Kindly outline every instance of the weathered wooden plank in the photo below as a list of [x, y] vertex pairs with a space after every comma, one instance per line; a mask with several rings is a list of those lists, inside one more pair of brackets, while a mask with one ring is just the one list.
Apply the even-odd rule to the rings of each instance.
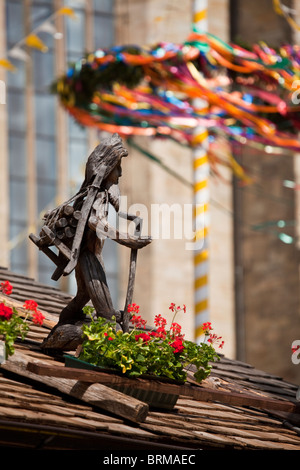
[[[178, 401], [177, 402], [177, 406], [186, 410], [190, 408], [195, 408], [195, 406], [205, 410], [209, 409], [224, 411], [224, 409], [228, 409], [229, 408], [225, 405], [217, 403], [214, 403], [212, 408], [212, 404], [208, 402], [201, 402], [201, 405], [199, 405], [193, 399], [184, 397], [179, 397]], [[244, 413], [243, 409], [239, 408], [230, 408], [230, 411], [238, 414], [242, 414]]]
[[14, 288], [11, 298], [15, 299], [15, 296], [22, 297], [22, 299], [26, 299], [31, 298], [34, 294], [34, 299], [39, 303], [44, 302], [48, 305], [53, 306], [57, 306], [57, 304], [65, 305], [72, 297], [71, 296], [65, 297], [67, 296], [58, 296], [55, 291], [46, 292], [42, 289], [36, 289], [32, 286], [25, 289], [19, 290]]
[[13, 286], [13, 292], [12, 297], [14, 292], [18, 290], [24, 292], [22, 291], [27, 291], [32, 293], [35, 292], [40, 292], [46, 294], [53, 295], [57, 298], [70, 298], [70, 294], [64, 292], [53, 286], [48, 285], [40, 283], [28, 277], [24, 278], [17, 275], [15, 273], [2, 271], [0, 267], [0, 280], [9, 280]]
[[75, 426], [82, 429], [83, 427], [89, 430], [108, 430], [108, 425], [94, 422], [87, 420], [83, 418], [72, 416], [64, 416], [49, 412], [31, 410], [29, 409], [14, 408], [2, 407], [0, 405], [0, 415], [7, 417], [5, 418], [19, 419], [29, 421], [32, 423], [56, 425], [61, 425], [67, 427], [73, 427]]
[[61, 366], [33, 363], [29, 362], [27, 368], [32, 372], [39, 375], [49, 376], [73, 379], [91, 383], [98, 383], [114, 385], [131, 385], [132, 387], [147, 390], [158, 391], [164, 393], [179, 393], [181, 388], [177, 385], [156, 380], [149, 380], [138, 378], [129, 378], [109, 373], [95, 371], [91, 370], [77, 369]]
[[47, 226], [43, 226], [42, 229], [42, 230], [49, 239], [51, 239], [52, 242], [58, 249], [67, 259], [71, 259], [71, 251], [65, 244], [61, 242], [61, 240], [57, 238], [53, 232]]
[[299, 446], [283, 443], [279, 443], [268, 441], [262, 441], [258, 439], [252, 439], [239, 437], [235, 437], [237, 443], [239, 443], [249, 449], [260, 450], [299, 450]]
[[43, 384], [52, 387], [61, 392], [64, 393], [100, 409], [105, 410], [134, 422], [140, 422], [144, 421], [148, 413], [149, 409], [148, 405], [134, 398], [112, 389], [102, 384], [91, 384], [75, 380], [52, 377], [42, 377], [27, 370], [29, 359], [27, 356], [17, 351], [12, 357], [1, 365], [2, 369], [9, 371]]
[[176, 393], [191, 397], [196, 400], [204, 401], [208, 402], [215, 401], [234, 406], [242, 406], [253, 407], [261, 409], [278, 410], [296, 413], [300, 413], [300, 405], [287, 401], [271, 399], [267, 397], [254, 395], [243, 393], [226, 392], [214, 389], [209, 389], [204, 387], [187, 385], [178, 385], [155, 381], [150, 381], [142, 379], [129, 379], [110, 374], [94, 371], [81, 370], [58, 366], [36, 365], [29, 364], [29, 368], [36, 373], [53, 375], [58, 374], [59, 377], [67, 377], [87, 382], [100, 383], [110, 383], [115, 385], [120, 383], [125, 384], [131, 384], [136, 387], [169, 393]]
[[4, 392], [0, 391], [1, 402], [7, 406], [11, 403], [13, 407], [31, 408], [35, 406], [39, 407], [45, 404], [50, 408], [54, 405], [59, 406], [65, 410], [65, 403], [61, 403], [54, 399], [51, 399], [52, 396], [46, 395], [37, 398], [34, 394], [29, 394], [24, 388], [23, 395], [16, 393], [11, 392], [8, 390]]
[[152, 433], [141, 428], [141, 426], [137, 427], [130, 426], [122, 423], [123, 424], [115, 423], [108, 423], [109, 431], [115, 433], [113, 434], [123, 435], [127, 437], [138, 438], [155, 438], [156, 436]]
[[300, 405], [287, 401], [271, 399], [270, 398], [243, 393], [226, 392], [218, 390], [210, 390], [206, 388], [201, 389], [200, 387], [190, 387], [193, 391], [189, 390], [187, 386], [182, 386], [182, 393], [191, 396], [195, 399], [198, 399], [204, 401], [218, 401], [224, 404], [235, 406], [242, 406], [253, 407], [261, 409], [278, 410], [300, 413]]
[[[235, 413], [236, 409], [227, 406], [222, 409], [210, 409], [202, 410], [202, 415], [195, 415], [197, 414], [189, 415], [179, 412], [177, 419], [179, 419], [183, 422], [200, 423], [208, 427], [211, 426], [226, 426], [229, 430], [230, 428], [241, 429], [258, 429], [262, 431], [269, 431], [270, 429], [274, 429], [278, 430], [280, 428], [283, 434], [288, 434], [292, 431], [282, 428], [282, 421], [276, 419], [270, 418], [268, 414], [262, 411], [256, 416], [251, 415], [252, 410], [238, 409], [239, 413]], [[164, 417], [165, 421], [170, 418]], [[200, 403], [201, 409], [202, 407]]]
[[[181, 428], [179, 432], [178, 428], [171, 425], [170, 426], [162, 425], [148, 424], [147, 422], [141, 424], [141, 428], [155, 433], [165, 435], [176, 438], [181, 437], [179, 438], [186, 438], [191, 439], [195, 436], [194, 435], [193, 431], [188, 431]], [[180, 436], [179, 435], [180, 432]]]
[[300, 446], [300, 438], [296, 434], [288, 436], [284, 434], [279, 433], [280, 429], [276, 428], [270, 428], [266, 431], [257, 430], [257, 428], [252, 426], [252, 430], [248, 427], [245, 429], [238, 429], [235, 427], [222, 426], [218, 425], [212, 426], [206, 425], [206, 431], [215, 433], [216, 434], [227, 435], [232, 437], [235, 436], [252, 439], [259, 439], [263, 441], [268, 441], [286, 443], [292, 444]]
[[31, 233], [29, 236], [29, 237], [38, 248], [46, 254], [53, 263], [57, 265], [59, 263], [59, 259], [57, 255], [47, 246], [46, 245], [42, 246], [40, 243], [40, 239], [33, 234]]
[[[210, 447], [214, 445], [219, 448], [220, 447], [225, 447], [230, 446], [230, 448], [236, 448], [238, 443], [236, 439], [226, 436], [215, 435], [211, 433], [203, 431], [194, 431], [194, 434], [204, 446], [205, 443], [209, 443]], [[240, 443], [240, 447], [242, 448], [246, 447], [244, 443]]]
[[239, 422], [242, 418], [245, 423], [257, 423], [257, 419], [245, 412], [243, 417], [235, 412], [235, 410], [230, 410], [230, 408], [226, 407], [223, 412], [218, 409], [216, 411], [214, 408], [208, 409], [197, 408], [197, 403], [195, 403], [195, 408], [183, 409], [185, 408], [179, 408], [180, 416], [185, 416], [183, 417], [189, 416], [194, 418], [192, 419], [197, 419], [202, 422], [203, 418], [205, 420], [209, 414], [210, 419], [221, 420], [229, 420], [233, 422]]
[[[20, 316], [24, 317], [28, 316], [28, 311], [23, 307], [23, 303], [16, 300], [10, 297], [8, 297], [0, 293], [0, 302], [4, 302], [8, 307], [15, 308]], [[41, 310], [42, 314], [46, 317], [44, 321], [43, 320], [43, 325], [51, 329], [52, 327], [56, 325], [57, 321], [57, 317], [54, 316], [45, 311]]]
[[202, 431], [209, 432], [216, 435], [220, 434], [223, 436], [236, 436], [254, 438], [260, 438], [263, 440], [271, 440], [275, 442], [284, 442], [294, 444], [300, 444], [300, 437], [293, 431], [285, 429], [282, 429], [282, 422], [270, 422], [270, 424], [263, 425], [257, 421], [250, 423], [244, 421], [244, 412], [240, 416], [240, 421], [223, 420], [221, 415], [216, 419], [202, 418], [201, 420], [191, 417], [188, 418], [181, 415], [165, 415], [153, 416], [150, 413], [145, 422], [146, 424], [150, 424], [164, 426], [172, 426], [178, 429], [185, 429], [189, 431]]

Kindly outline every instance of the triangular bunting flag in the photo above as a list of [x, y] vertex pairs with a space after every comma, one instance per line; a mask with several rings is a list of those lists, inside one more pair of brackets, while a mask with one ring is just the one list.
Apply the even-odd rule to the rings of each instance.
[[25, 38], [25, 44], [30, 47], [33, 48], [37, 49], [43, 52], [47, 52], [48, 51], [48, 47], [41, 41], [39, 37], [34, 34], [31, 34]]
[[27, 61], [29, 57], [27, 53], [22, 49], [20, 47], [14, 46], [8, 53], [8, 55], [16, 59], [22, 60], [26, 62]]
[[16, 70], [16, 67], [8, 60], [3, 58], [1, 59], [0, 60], [0, 67], [3, 67], [7, 69], [7, 70], [14, 71]]
[[77, 18], [75, 13], [73, 9], [69, 7], [64, 7], [60, 9], [59, 9], [57, 13], [57, 14], [66, 15], [72, 17], [73, 19]]

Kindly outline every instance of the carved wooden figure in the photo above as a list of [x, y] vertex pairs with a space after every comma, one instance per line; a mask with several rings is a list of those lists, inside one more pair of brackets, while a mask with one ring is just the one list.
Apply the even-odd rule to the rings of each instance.
[[[152, 241], [149, 237], [140, 237], [142, 219], [134, 215], [120, 213], [119, 208], [120, 192], [118, 182], [122, 174], [121, 163], [122, 158], [128, 155], [118, 134], [114, 134], [111, 138], [107, 139], [95, 148], [87, 160], [84, 181], [78, 193], [65, 203], [44, 215], [45, 222], [38, 237], [31, 233], [29, 237], [57, 266], [51, 278], [56, 280], [71, 273], [74, 269], [77, 283], [77, 293], [68, 305], [61, 311], [58, 323], [52, 330], [42, 346], [48, 349], [52, 348], [66, 350], [75, 349], [82, 340], [82, 334], [81, 325], [85, 318], [82, 311], [83, 307], [91, 300], [97, 316], [101, 316], [109, 320], [114, 316], [117, 322], [117, 326], [127, 332], [129, 327], [129, 319], [127, 311], [127, 305], [132, 302], [132, 297], [135, 274], [137, 250], [147, 245]], [[123, 312], [114, 309], [106, 278], [102, 254], [103, 244], [107, 237], [131, 249], [130, 269], [127, 295]], [[108, 223], [108, 211], [110, 203], [119, 215], [129, 220], [134, 220], [137, 228], [134, 236], [121, 233]], [[52, 246], [57, 248], [58, 255], [51, 248]]]

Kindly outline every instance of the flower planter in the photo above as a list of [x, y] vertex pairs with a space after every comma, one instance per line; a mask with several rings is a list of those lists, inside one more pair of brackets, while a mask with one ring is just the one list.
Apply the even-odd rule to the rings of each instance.
[[[112, 384], [110, 387], [123, 393], [133, 397], [145, 403], [154, 408], [169, 410], [173, 409], [179, 396], [178, 394], [162, 392], [151, 390], [146, 390], [126, 384], [122, 385], [118, 384], [118, 385]], [[116, 369], [109, 369], [100, 367], [81, 360], [73, 356], [65, 355], [65, 366], [73, 368], [91, 370], [114, 374], [125, 377], [124, 375]], [[147, 375], [142, 375], [141, 378], [151, 381], [158, 381], [173, 384], [179, 384], [179, 382], [170, 380], [166, 378]]]

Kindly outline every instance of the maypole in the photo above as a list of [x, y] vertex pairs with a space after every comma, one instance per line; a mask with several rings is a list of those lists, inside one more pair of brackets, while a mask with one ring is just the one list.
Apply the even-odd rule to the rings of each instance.
[[[199, 342], [202, 331], [201, 325], [209, 319], [209, 301], [208, 297], [209, 275], [209, 260], [208, 241], [209, 219], [209, 172], [208, 149], [208, 132], [206, 128], [198, 126], [195, 130], [193, 142], [194, 146], [193, 152], [194, 196], [194, 223], [196, 238], [194, 252], [194, 292], [195, 314], [195, 341]], [[194, 23], [197, 28], [203, 32], [207, 32], [207, 0], [194, 0]], [[200, 115], [205, 113], [207, 109], [207, 102], [201, 99], [197, 99], [194, 104]]]

